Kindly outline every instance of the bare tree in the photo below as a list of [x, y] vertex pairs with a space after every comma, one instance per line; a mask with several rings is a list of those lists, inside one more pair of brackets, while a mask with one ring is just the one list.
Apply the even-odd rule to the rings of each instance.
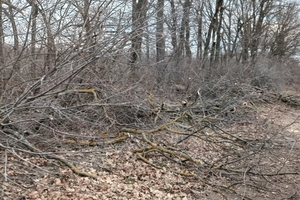
[[236, 60], [238, 59], [238, 55], [237, 55], [240, 50], [237, 49], [240, 45], [241, 40], [241, 36], [242, 22], [241, 13], [243, 13], [241, 7], [237, 1], [227, 1], [226, 0], [227, 4], [223, 6], [225, 7], [224, 12], [224, 20], [222, 21], [223, 25], [222, 44], [223, 44], [224, 54], [224, 58], [226, 59], [230, 59], [235, 58]]
[[165, 65], [165, 63], [163, 62], [165, 58], [165, 43], [164, 24], [164, 0], [158, 0], [157, 2], [157, 6], [156, 10], [157, 14], [156, 18], [156, 59], [158, 70], [158, 80], [156, 81], [160, 82], [162, 81], [165, 73], [164, 71]]
[[[3, 5], [1, 0], [0, 2], [0, 71], [3, 71], [4, 67], [4, 38], [3, 21]], [[5, 86], [7, 81], [6, 80], [5, 74], [2, 73], [0, 77], [0, 83], [1, 85], [0, 90], [0, 95], [1, 97], [4, 90], [5, 90]]]
[[[205, 42], [203, 59], [207, 60], [209, 53], [209, 48], [210, 50], [210, 61], [212, 62], [215, 51], [216, 45], [216, 38], [215, 38], [217, 33], [218, 27], [220, 24], [219, 14], [222, 9], [223, 4], [223, 0], [216, 0], [215, 5], [215, 7], [213, 15], [210, 16], [210, 22], [207, 33]], [[205, 64], [205, 62], [203, 65], [204, 68]], [[211, 4], [210, 6], [212, 6]]]
[[1, 0], [0, 5], [0, 66], [3, 67], [4, 63], [4, 37], [5, 39], [4, 35], [3, 22], [3, 4]]
[[158, 63], [164, 60], [165, 56], [165, 43], [164, 24], [164, 0], [158, 0], [157, 5], [157, 12], [156, 37], [156, 60]]
[[193, 3], [189, 0], [186, 0], [183, 7], [184, 11], [184, 19], [185, 35], [185, 53], [187, 57], [189, 60], [190, 61], [192, 57], [192, 53], [190, 45], [190, 12], [192, 4]]
[[253, 20], [253, 38], [252, 36], [250, 51], [251, 49], [251, 58], [253, 62], [257, 56], [257, 54], [260, 42], [261, 34], [263, 33], [264, 23], [263, 23], [265, 19], [271, 10], [272, 8], [273, 2], [268, 0], [261, 0], [258, 9], [258, 17], [256, 14], [257, 12], [255, 8], [257, 2], [253, 1], [253, 12], [252, 16]]
[[169, 27], [170, 32], [171, 36], [171, 42], [173, 50], [173, 54], [176, 55], [177, 55], [178, 47], [177, 48], [178, 43], [177, 38], [177, 16], [174, 0], [169, 0], [171, 8], [171, 23], [168, 24], [170, 24]]
[[44, 8], [43, 5], [39, 5], [37, 8], [42, 17], [43, 21], [45, 25], [45, 50], [46, 52], [44, 66], [44, 70], [43, 68], [44, 73], [49, 71], [54, 68], [56, 56], [56, 52], [55, 37], [53, 33], [54, 28], [53, 28], [51, 23], [53, 20], [54, 15], [56, 8], [57, 10], [59, 5], [57, 1], [53, 6], [53, 7], [48, 8]]
[[132, 39], [131, 37], [132, 45], [132, 50], [130, 62], [133, 66], [141, 56], [142, 46], [143, 33], [143, 29], [145, 24], [147, 9], [148, 0], [133, 0], [132, 3]]
[[294, 55], [297, 51], [300, 44], [300, 24], [297, 16], [299, 16], [300, 12], [299, 8], [295, 2], [287, 5], [280, 4], [276, 5], [276, 10], [274, 18], [276, 18], [277, 24], [269, 23], [266, 28], [266, 32], [271, 33], [271, 35], [267, 34], [263, 42], [266, 47], [269, 46], [270, 51], [270, 55], [280, 58], [288, 57]]
[[203, 11], [204, 7], [204, 3], [202, 0], [200, 3], [199, 1], [196, 8], [195, 8], [197, 24], [197, 50], [196, 55], [197, 59], [202, 60], [203, 52], [203, 21], [204, 15]]
[[191, 1], [189, 0], [185, 0], [182, 6], [183, 12], [180, 29], [179, 36], [178, 54], [175, 56], [177, 57], [185, 56], [189, 59], [187, 60], [191, 60], [192, 54], [190, 46], [190, 17]]
[[36, 47], [37, 41], [36, 43], [37, 37], [37, 19], [39, 11], [38, 10], [38, 4], [36, 0], [32, 0], [34, 1], [29, 1], [29, 2], [31, 6], [31, 19], [30, 17], [31, 23], [31, 46], [30, 44], [31, 51], [31, 55], [32, 59], [30, 71], [32, 79], [36, 77], [36, 71], [37, 67], [36, 60], [37, 55], [36, 54]]
[[218, 1], [218, 5], [217, 6], [219, 11], [218, 20], [218, 25], [216, 29], [216, 38], [214, 42], [216, 43], [215, 45], [215, 49], [214, 62], [216, 63], [220, 61], [221, 47], [221, 41], [223, 33], [220, 31], [223, 30], [223, 26], [222, 22], [224, 21], [223, 16], [224, 12], [224, 8], [223, 1]]
[[13, 32], [13, 48], [14, 56], [16, 59], [14, 66], [12, 71], [18, 72], [20, 69], [20, 61], [18, 57], [19, 53], [19, 43], [18, 30], [17, 25], [15, 19], [15, 12], [16, 12], [13, 6], [11, 6], [12, 4], [10, 0], [8, 0], [8, 2], [10, 5], [8, 8], [8, 10], [7, 15], [11, 23], [12, 28]]

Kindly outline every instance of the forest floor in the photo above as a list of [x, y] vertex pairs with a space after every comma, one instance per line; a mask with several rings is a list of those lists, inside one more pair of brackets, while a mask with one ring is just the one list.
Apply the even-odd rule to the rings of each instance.
[[[0, 198], [5, 200], [12, 199], [16, 200], [29, 199], [57, 199], [61, 200], [68, 199], [78, 200], [85, 199], [125, 199], [213, 199], [256, 199], [300, 199], [300, 124], [300, 115], [299, 108], [292, 107], [279, 102], [275, 104], [268, 103], [257, 106], [255, 120], [259, 123], [264, 125], [265, 129], [258, 129], [258, 133], [271, 128], [275, 131], [281, 132], [272, 143], [273, 147], [260, 158], [260, 163], [270, 162], [275, 171], [270, 171], [270, 176], [260, 176], [246, 177], [248, 171], [245, 171], [244, 179], [235, 178], [235, 174], [224, 171], [215, 171], [208, 180], [203, 180], [201, 174], [193, 175], [179, 175], [168, 168], [158, 169], [140, 160], [132, 150], [132, 146], [135, 142], [134, 137], [131, 141], [114, 145], [110, 145], [102, 148], [87, 146], [74, 150], [71, 145], [63, 152], [57, 152], [74, 163], [82, 170], [96, 175], [95, 179], [87, 177], [81, 177], [75, 174], [68, 168], [58, 163], [54, 160], [47, 160], [38, 156], [30, 156], [25, 152], [6, 157], [5, 153], [1, 151], [1, 159], [5, 160], [5, 167], [7, 181], [1, 177]], [[247, 132], [248, 125], [237, 125], [231, 129], [243, 129]], [[294, 95], [299, 96], [296, 92], [290, 92]], [[4, 166], [0, 166], [2, 173]], [[202, 148], [199, 143], [198, 148]]]

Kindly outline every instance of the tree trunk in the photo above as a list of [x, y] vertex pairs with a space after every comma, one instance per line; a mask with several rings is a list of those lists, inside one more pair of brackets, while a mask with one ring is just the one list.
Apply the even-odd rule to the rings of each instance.
[[203, 69], [205, 66], [205, 62], [208, 58], [209, 48], [211, 41], [212, 34], [215, 23], [216, 25], [217, 16], [215, 11], [215, 14], [211, 17], [211, 21], [207, 32], [204, 46], [204, 52], [203, 57], [204, 61], [202, 67]]
[[92, 37], [91, 28], [89, 12], [90, 2], [90, 0], [84, 0], [84, 4], [83, 11], [82, 15], [84, 23], [85, 37], [85, 47], [87, 48], [91, 48], [92, 42]]
[[143, 29], [146, 18], [146, 16], [147, 8], [146, 10], [147, 4], [147, 0], [138, 0], [133, 0], [132, 3], [132, 40], [131, 38], [132, 46], [132, 50], [130, 62], [133, 66], [141, 56], [141, 52], [143, 33]]
[[266, 16], [269, 12], [270, 7], [272, 2], [269, 2], [269, 0], [261, 0], [259, 7], [259, 14], [257, 22], [254, 20], [253, 24], [254, 30], [254, 34], [252, 38], [251, 45], [251, 58], [254, 62], [257, 56], [260, 40], [261, 35], [263, 32], [263, 22]]
[[163, 79], [164, 81], [164, 77], [165, 71], [164, 73], [165, 65], [164, 61], [165, 57], [165, 45], [164, 26], [164, 0], [158, 0], [157, 5], [156, 11], [157, 15], [156, 27], [156, 59], [158, 71], [157, 82], [160, 83]]
[[184, 19], [185, 35], [185, 53], [187, 57], [189, 62], [191, 62], [192, 56], [192, 54], [190, 46], [190, 12], [191, 4], [190, 0], [186, 0], [184, 4]]
[[[9, 17], [11, 24], [13, 32], [14, 43], [13, 45], [14, 57], [16, 58], [15, 61], [13, 68], [14, 70], [18, 72], [20, 69], [20, 64], [18, 56], [19, 56], [19, 42], [18, 31], [14, 16], [13, 8], [10, 5], [9, 8]], [[8, 2], [11, 4], [10, 0]]]
[[190, 12], [190, 0], [185, 0], [184, 4], [183, 5], [183, 13], [180, 30], [179, 35], [179, 39], [180, 39], [177, 53], [176, 57], [179, 58], [183, 56], [186, 56], [190, 61], [192, 56], [192, 55], [190, 47], [190, 40], [189, 42], [190, 36], [189, 18]]
[[4, 63], [4, 36], [3, 21], [3, 14], [2, 14], [3, 12], [2, 1], [0, 1], [0, 70], [3, 67]]
[[[2, 5], [2, 1], [0, 1], [0, 70], [1, 72], [4, 68], [4, 50], [3, 52], [4, 44], [4, 39], [3, 22], [3, 18], [2, 13], [3, 8]], [[5, 73], [4, 75], [2, 71], [0, 78], [0, 97], [5, 89], [7, 80], [6, 82], [6, 80]]]
[[212, 29], [213, 30], [212, 41], [213, 39], [212, 43], [210, 59], [210, 65], [213, 66], [215, 65], [215, 61], [218, 59], [216, 55], [218, 51], [218, 44], [220, 48], [220, 36], [221, 26], [223, 7], [223, 0], [216, 0], [216, 5], [214, 17]]
[[203, 46], [202, 36], [203, 22], [203, 12], [204, 4], [202, 1], [201, 4], [197, 10], [197, 49], [196, 56], [198, 60], [202, 60], [203, 52], [202, 46]]
[[[223, 0], [216, 0], [216, 4], [215, 11], [211, 19], [205, 43], [204, 52], [204, 57], [205, 61], [208, 57], [210, 43], [212, 45], [211, 48], [211, 53], [210, 57], [211, 62], [213, 61], [212, 57], [213, 57], [215, 53], [215, 49], [216, 43], [215, 37], [217, 30], [217, 29], [219, 22], [218, 17], [220, 10], [219, 8], [221, 8], [223, 4]], [[203, 64], [202, 69], [205, 65], [205, 62], [203, 62]]]
[[219, 13], [218, 25], [217, 30], [216, 49], [215, 59], [214, 62], [217, 63], [220, 61], [221, 42], [222, 35], [221, 31], [222, 27], [223, 15], [224, 8], [223, 5], [223, 1], [219, 1], [220, 5], [218, 5]]
[[38, 6], [36, 0], [33, 0], [31, 3], [32, 10], [31, 11], [31, 19], [32, 23], [31, 28], [31, 55], [32, 59], [30, 71], [32, 79], [36, 77], [36, 44], [37, 26], [37, 22], [38, 10]]
[[164, 27], [164, 0], [158, 0], [157, 7], [157, 13], [156, 32], [156, 59], [157, 63], [159, 63], [164, 60], [165, 56], [165, 46]]
[[46, 32], [46, 56], [44, 64], [44, 73], [51, 70], [54, 67], [56, 58], [56, 49], [55, 40], [54, 36], [52, 32], [51, 22], [52, 14], [48, 14], [50, 15], [48, 17], [44, 11], [43, 13], [40, 9], [40, 12], [43, 18], [44, 24], [45, 22]]
[[178, 45], [177, 38], [177, 16], [175, 7], [174, 0], [170, 0], [171, 12], [171, 26], [170, 30], [171, 38], [171, 42], [173, 49], [173, 55], [177, 55], [177, 47], [178, 49], [177, 43]]

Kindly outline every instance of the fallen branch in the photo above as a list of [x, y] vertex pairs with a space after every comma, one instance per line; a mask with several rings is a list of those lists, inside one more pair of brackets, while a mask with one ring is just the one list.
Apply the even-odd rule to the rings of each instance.
[[35, 153], [39, 153], [39, 154], [44, 156], [49, 159], [53, 159], [57, 160], [61, 162], [70, 168], [74, 173], [79, 175], [81, 176], [90, 177], [96, 179], [97, 177], [96, 175], [85, 172], [83, 172], [80, 170], [74, 165], [63, 158], [50, 153], [45, 154], [39, 149], [32, 144], [22, 135], [17, 131], [10, 129], [6, 128], [2, 130], [5, 134], [9, 134], [13, 136], [13, 137], [17, 139], [23, 144], [31, 151]]

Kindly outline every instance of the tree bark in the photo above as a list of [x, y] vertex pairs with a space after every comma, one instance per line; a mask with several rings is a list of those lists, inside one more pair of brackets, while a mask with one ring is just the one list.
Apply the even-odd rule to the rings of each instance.
[[163, 79], [164, 81], [164, 77], [165, 71], [164, 73], [165, 65], [164, 61], [165, 57], [165, 44], [164, 25], [164, 0], [158, 0], [157, 5], [156, 11], [157, 15], [156, 24], [156, 59], [158, 71], [157, 80], [158, 83], [162, 82]]
[[184, 4], [184, 17], [185, 35], [185, 53], [187, 57], [189, 62], [190, 62], [192, 58], [192, 54], [190, 46], [190, 14], [191, 4], [190, 0], [186, 0]]
[[203, 46], [202, 34], [203, 26], [203, 14], [204, 2], [200, 2], [202, 3], [200, 4], [198, 9], [197, 10], [197, 50], [196, 55], [197, 59], [202, 60], [203, 58], [203, 48], [202, 50]]
[[164, 26], [164, 0], [158, 0], [157, 7], [157, 19], [156, 26], [156, 59], [157, 63], [159, 63], [164, 60], [165, 56], [165, 45]]
[[175, 7], [174, 0], [170, 0], [171, 12], [171, 26], [170, 30], [171, 38], [171, 44], [173, 48], [173, 55], [177, 55], [177, 47], [178, 49], [177, 43], [178, 45], [177, 38], [177, 16]]
[[46, 42], [46, 55], [44, 65], [44, 73], [54, 68], [56, 56], [56, 51], [55, 38], [52, 32], [51, 19], [53, 16], [52, 12], [51, 14], [50, 12], [48, 17], [46, 14], [46, 13], [41, 10], [39, 10], [39, 13], [41, 13], [44, 23], [45, 23], [46, 39], [45, 44]]
[[[4, 66], [4, 50], [3, 52], [4, 44], [4, 39], [3, 22], [3, 18], [2, 14], [3, 12], [2, 1], [0, 1], [0, 69], [1, 71], [3, 70]], [[5, 89], [6, 85], [6, 81], [5, 76], [2, 72], [0, 78], [0, 83], [1, 87], [0, 88], [0, 96], [2, 96], [2, 94]]]
[[131, 38], [132, 46], [132, 50], [130, 62], [133, 66], [141, 56], [141, 52], [143, 33], [143, 29], [146, 18], [147, 6], [147, 0], [138, 0], [133, 0], [132, 3], [132, 40]]
[[31, 56], [32, 58], [30, 72], [32, 78], [35, 78], [36, 76], [36, 43], [37, 27], [37, 23], [38, 9], [38, 5], [36, 0], [33, 0], [31, 3], [31, 9], [32, 7], [31, 14], [31, 23], [32, 21], [31, 30]]
[[[265, 18], [269, 12], [269, 10], [271, 7], [272, 2], [271, 2], [268, 0], [261, 0], [259, 7], [259, 14], [257, 22], [254, 19], [253, 24], [254, 30], [254, 34], [252, 38], [251, 45], [251, 58], [254, 62], [257, 56], [260, 40], [261, 35], [263, 32], [263, 22]], [[253, 1], [254, 3], [254, 0]]]
[[216, 47], [216, 51], [215, 58], [214, 62], [217, 63], [220, 61], [221, 44], [222, 33], [221, 32], [222, 28], [223, 14], [224, 9], [223, 5], [223, 1], [219, 1], [217, 2], [221, 4], [218, 5], [219, 13], [218, 23], [217, 32]]
[[3, 10], [2, 1], [0, 1], [0, 70], [3, 67], [4, 63], [4, 37], [5, 39], [4, 35], [3, 22]]
[[[211, 63], [210, 63], [211, 65], [214, 59], [212, 59], [215, 53], [216, 40], [215, 36], [217, 32], [217, 28], [219, 23], [218, 17], [220, 10], [219, 8], [221, 8], [223, 4], [223, 0], [216, 0], [215, 5], [216, 3], [215, 11], [212, 17], [211, 16], [211, 20], [206, 38], [204, 50], [204, 59], [206, 60], [208, 59], [209, 47], [211, 43], [210, 55], [210, 59]], [[206, 67], [205, 66], [205, 62], [203, 62], [203, 64], [202, 68]]]
[[192, 55], [189, 42], [190, 36], [189, 18], [190, 12], [190, 0], [185, 0], [184, 4], [183, 5], [183, 13], [179, 35], [179, 44], [177, 53], [176, 58], [181, 58], [179, 57], [186, 56], [190, 61], [192, 56]]

